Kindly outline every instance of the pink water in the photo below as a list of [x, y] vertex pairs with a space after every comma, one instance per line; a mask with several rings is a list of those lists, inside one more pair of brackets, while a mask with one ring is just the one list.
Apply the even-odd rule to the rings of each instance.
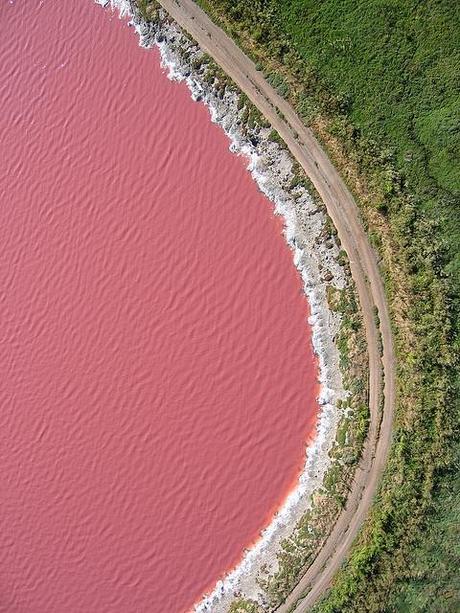
[[270, 204], [261, 194], [245, 169], [246, 161], [229, 153], [226, 135], [210, 121], [206, 107], [192, 101], [186, 86], [169, 82], [160, 68], [157, 52], [141, 50], [133, 30], [89, 0], [65, 1], [0, 3], [0, 467], [0, 610], [10, 613], [126, 612], [173, 613], [186, 610], [227, 570], [237, 562], [293, 486], [304, 461], [305, 445], [315, 423], [316, 368], [300, 281]]

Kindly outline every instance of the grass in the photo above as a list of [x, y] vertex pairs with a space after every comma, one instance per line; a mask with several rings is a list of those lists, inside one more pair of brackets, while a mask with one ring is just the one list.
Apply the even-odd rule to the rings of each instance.
[[448, 242], [450, 252], [448, 272], [460, 279], [460, 89], [460, 3], [447, 0], [421, 2], [417, 0], [322, 0], [286, 0], [270, 2], [276, 11], [276, 23], [302, 59], [311, 67], [334, 96], [342, 101], [342, 109], [356, 130], [387, 148], [409, 189], [424, 212], [442, 220], [442, 231]]
[[[437, 503], [435, 511], [430, 516], [419, 543], [412, 554], [407, 560], [406, 576], [398, 582], [398, 589], [392, 591], [388, 605], [388, 610], [398, 612], [424, 613], [428, 611], [439, 613], [453, 612], [460, 610], [460, 576], [459, 572], [460, 560], [460, 478], [458, 474], [449, 474], [442, 480], [437, 493]], [[458, 449], [457, 464], [460, 459], [460, 449]]]
[[460, 128], [460, 49], [458, 45], [460, 14], [460, 4], [449, 0], [421, 2], [417, 0], [371, 0], [366, 2], [353, 0], [324, 0], [319, 3], [312, 0], [286, 0], [275, 3], [280, 28], [288, 34], [292, 43], [303, 59], [313, 66], [329, 86], [344, 99], [348, 115], [354, 126], [392, 144], [399, 164], [410, 178], [412, 185], [433, 181], [448, 193], [458, 195], [460, 188], [459, 142], [458, 135]]

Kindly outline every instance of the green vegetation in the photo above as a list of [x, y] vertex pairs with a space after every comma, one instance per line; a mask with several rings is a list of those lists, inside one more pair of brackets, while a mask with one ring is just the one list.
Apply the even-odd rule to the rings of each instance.
[[[398, 164], [404, 171], [411, 186], [423, 189], [427, 195], [431, 186], [442, 189], [447, 201], [460, 194], [460, 139], [460, 50], [458, 43], [460, 32], [460, 4], [449, 0], [422, 2], [415, 0], [374, 0], [367, 2], [352, 0], [326, 0], [320, 3], [309, 0], [287, 0], [272, 3], [279, 9], [276, 16], [280, 26], [299, 53], [342, 100], [342, 104], [354, 126], [376, 139], [391, 143]], [[431, 199], [427, 206], [435, 205], [436, 201]]]
[[136, 0], [137, 7], [143, 18], [152, 21], [157, 21], [157, 13], [159, 6], [158, 2], [155, 0]]
[[[397, 589], [392, 591], [388, 605], [390, 611], [408, 611], [415, 613], [435, 612], [442, 613], [459, 610], [460, 577], [459, 569], [460, 551], [460, 474], [450, 473], [442, 480], [437, 493], [436, 513], [432, 514], [428, 522], [420, 544], [414, 551], [413, 555], [407, 560], [408, 568]], [[460, 460], [460, 453], [457, 457], [457, 467]]]
[[260, 607], [253, 601], [248, 600], [241, 598], [236, 598], [230, 606], [229, 613], [259, 613]]
[[275, 87], [283, 86], [283, 92], [323, 143], [355, 195], [372, 243], [379, 252], [393, 322], [398, 363], [397, 400], [393, 443], [388, 464], [374, 507], [329, 595], [316, 608], [323, 613], [351, 611], [452, 611], [460, 609], [458, 532], [459, 490], [456, 475], [460, 446], [455, 440], [458, 433], [458, 328], [460, 321], [460, 205], [459, 131], [460, 127], [460, 4], [449, 0], [322, 0], [253, 0], [201, 0], [200, 4], [224, 27], [267, 75], [276, 75]]

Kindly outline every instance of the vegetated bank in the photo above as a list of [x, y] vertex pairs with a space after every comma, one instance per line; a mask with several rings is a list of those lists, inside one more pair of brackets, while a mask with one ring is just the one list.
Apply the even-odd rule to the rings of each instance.
[[459, 606], [457, 526], [459, 493], [456, 475], [460, 449], [454, 438], [458, 429], [458, 344], [460, 255], [459, 250], [459, 94], [460, 90], [459, 53], [455, 46], [460, 36], [459, 4], [446, 0], [435, 3], [364, 1], [259, 0], [250, 4], [242, 0], [200, 0], [200, 5], [233, 36], [282, 95], [288, 98], [324, 145], [355, 195], [371, 240], [379, 253], [393, 320], [398, 363], [398, 392], [393, 447], [376, 503], [345, 567], [339, 574], [329, 595], [317, 608], [322, 611], [391, 610], [454, 610]]
[[[338, 407], [341, 418], [331, 435], [336, 439], [328, 443], [329, 455], [327, 474], [315, 491], [311, 505], [305, 497], [302, 504], [306, 511], [281, 544], [275, 567], [272, 566], [272, 556], [262, 555], [266, 565], [258, 575], [260, 598], [266, 608], [271, 608], [283, 601], [307, 560], [312, 559], [326, 538], [345, 502], [366, 436], [368, 421], [368, 389], [367, 352], [363, 326], [345, 252], [337, 250], [339, 240], [319, 198], [309, 203], [305, 195], [314, 191], [298, 165], [293, 163], [283, 143], [256, 109], [214, 62], [172, 24], [166, 14], [153, 2], [138, 3], [145, 21], [136, 19], [144, 44], [149, 45], [156, 40], [167, 63], [171, 59], [176, 75], [188, 78], [189, 85], [214, 111], [215, 117], [238, 143], [240, 140], [264, 158], [263, 165], [269, 164], [268, 175], [274, 187], [266, 192], [278, 206], [285, 200], [290, 203], [290, 217], [294, 213], [298, 230], [292, 234], [292, 227], [287, 241], [297, 250], [299, 270], [306, 270], [304, 278], [311, 305], [317, 310], [318, 296], [323, 293], [327, 311], [337, 314], [331, 318], [340, 322], [339, 330], [329, 323], [327, 333], [329, 337], [322, 342], [336, 344], [344, 387], [348, 392]], [[229, 606], [231, 610], [259, 605], [246, 599], [239, 599]], [[335, 270], [345, 269], [347, 282], [343, 285], [334, 282]], [[308, 474], [309, 489], [320, 478]], [[318, 260], [319, 270], [315, 272], [316, 263], [303, 263], [304, 258]], [[209, 605], [214, 612], [220, 604], [213, 601]], [[323, 454], [328, 451], [323, 443]], [[244, 594], [246, 585], [241, 584]], [[323, 362], [322, 369], [329, 365]]]

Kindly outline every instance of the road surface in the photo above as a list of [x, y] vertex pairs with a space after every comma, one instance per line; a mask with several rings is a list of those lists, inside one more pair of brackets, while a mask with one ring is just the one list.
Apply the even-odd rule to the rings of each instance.
[[[278, 613], [308, 611], [330, 586], [334, 575], [348, 555], [351, 546], [368, 513], [387, 459], [391, 438], [395, 391], [395, 361], [389, 314], [377, 260], [364, 231], [355, 201], [335, 168], [311, 131], [305, 126], [289, 103], [278, 95], [248, 57], [240, 49], [192, 0], [158, 0], [175, 21], [199, 43], [200, 47], [214, 59], [261, 112], [279, 134], [302, 167], [320, 195], [337, 230], [342, 246], [347, 252], [363, 315], [369, 356], [369, 387], [370, 427], [362, 457], [345, 507], [315, 560], [307, 569], [283, 605], [278, 608]], [[377, 325], [373, 307], [378, 309], [379, 321]], [[380, 402], [383, 388], [383, 410]]]

